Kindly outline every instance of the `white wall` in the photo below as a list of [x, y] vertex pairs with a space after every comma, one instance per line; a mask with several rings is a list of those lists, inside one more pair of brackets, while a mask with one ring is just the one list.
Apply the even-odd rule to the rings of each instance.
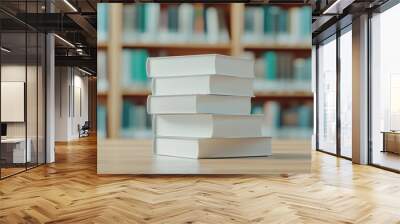
[[[88, 120], [88, 78], [85, 76], [77, 69], [69, 67], [56, 67], [56, 80], [55, 87], [56, 85], [55, 102], [55, 122], [56, 128], [55, 141], [70, 141], [79, 137], [78, 128], [78, 124], [83, 125], [84, 122]], [[81, 100], [82, 114], [79, 110], [79, 99]]]

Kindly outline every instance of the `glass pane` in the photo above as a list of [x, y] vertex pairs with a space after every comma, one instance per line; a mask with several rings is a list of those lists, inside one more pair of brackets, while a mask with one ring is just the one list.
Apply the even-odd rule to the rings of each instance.
[[27, 164], [28, 168], [33, 167], [37, 165], [37, 156], [38, 158], [37, 149], [37, 143], [38, 121], [37, 117], [38, 115], [37, 106], [38, 90], [37, 85], [38, 77], [38, 70], [37, 66], [38, 60], [37, 54], [38, 54], [37, 44], [38, 38], [36, 32], [27, 32], [28, 53], [27, 58], [28, 59], [27, 70], [27, 78], [26, 83], [27, 93], [26, 98], [27, 108], [26, 106], [27, 114], [27, 134], [28, 150], [30, 147], [30, 159]]
[[341, 70], [340, 75], [340, 112], [341, 130], [340, 134], [341, 144], [341, 155], [347, 157], [352, 158], [352, 34], [351, 30], [342, 35], [340, 38], [340, 66]]
[[46, 58], [45, 49], [45, 34], [39, 34], [38, 39], [39, 37], [38, 44], [38, 100], [38, 138], [37, 142], [38, 150], [38, 164], [42, 164], [45, 163], [45, 56]]
[[2, 57], [1, 66], [1, 118], [2, 128], [1, 151], [1, 155], [2, 177], [8, 176], [25, 170], [26, 161], [30, 161], [30, 149], [28, 143], [28, 152], [26, 149], [26, 130], [25, 107], [26, 75], [26, 32], [3, 32], [1, 35], [1, 46], [3, 50], [1, 50]]
[[336, 153], [336, 40], [334, 37], [333, 40], [319, 46], [318, 53], [318, 61], [319, 65], [318, 70], [318, 89], [324, 91], [318, 91], [318, 103], [319, 113], [318, 120], [319, 118], [318, 127], [319, 132], [318, 135], [318, 149], [326, 151], [332, 153]]
[[397, 43], [400, 38], [400, 33], [393, 27], [398, 27], [398, 21], [400, 21], [400, 5], [397, 5], [392, 8], [380, 14], [376, 15], [372, 18], [372, 57], [372, 78], [371, 82], [372, 94], [371, 104], [372, 108], [371, 115], [372, 127], [372, 163], [393, 169], [400, 170], [400, 110], [399, 106], [400, 84], [400, 64], [398, 58], [398, 52], [400, 52], [400, 45]]

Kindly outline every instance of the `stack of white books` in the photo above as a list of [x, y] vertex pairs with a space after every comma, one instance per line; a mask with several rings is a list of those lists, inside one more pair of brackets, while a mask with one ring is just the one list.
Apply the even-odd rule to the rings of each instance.
[[154, 148], [154, 154], [190, 158], [217, 158], [263, 156], [271, 155], [271, 138], [262, 135], [263, 115], [250, 115], [251, 107], [251, 98], [253, 94], [254, 62], [250, 60], [221, 55], [209, 54], [204, 55], [161, 57], [150, 57], [147, 62], [147, 74], [152, 80], [152, 95], [148, 97], [147, 107], [148, 113], [153, 114]]

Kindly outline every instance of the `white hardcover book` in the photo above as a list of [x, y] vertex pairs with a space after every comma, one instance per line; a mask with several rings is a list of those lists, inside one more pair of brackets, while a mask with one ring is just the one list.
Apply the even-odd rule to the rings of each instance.
[[193, 138], [155, 138], [155, 154], [160, 155], [197, 159], [200, 158], [218, 158], [241, 157], [268, 156], [272, 154], [271, 143], [271, 137], [260, 137], [256, 138], [199, 138], [201, 139]]
[[217, 114], [240, 115], [249, 115], [251, 108], [251, 98], [244, 96], [233, 96], [211, 95], [184, 95], [180, 96], [149, 96], [147, 100], [147, 107], [148, 113], [153, 114], [192, 114], [196, 113]]
[[207, 138], [235, 138], [258, 137], [262, 137], [262, 126], [264, 115], [223, 115], [201, 114], [182, 114], [180, 115], [158, 115], [154, 118], [156, 119], [155, 132], [156, 136], [163, 137], [184, 137]]
[[247, 78], [254, 78], [254, 63], [252, 60], [235, 57], [213, 54], [206, 54], [204, 55], [178, 56], [162, 57], [150, 57], [147, 61], [147, 75], [151, 78], [157, 78], [179, 76], [211, 75], [223, 75]]
[[194, 76], [163, 78], [152, 79], [152, 94], [161, 96], [164, 95], [181, 95], [212, 94], [221, 95], [244, 96], [253, 96], [253, 79], [245, 78], [241, 78], [229, 76], [212, 76], [209, 75], [205, 76]]

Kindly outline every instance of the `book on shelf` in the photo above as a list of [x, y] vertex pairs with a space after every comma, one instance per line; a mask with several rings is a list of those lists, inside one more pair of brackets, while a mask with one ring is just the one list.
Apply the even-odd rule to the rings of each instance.
[[98, 51], [97, 54], [97, 88], [98, 92], [104, 92], [108, 90], [108, 86], [107, 69], [107, 56], [106, 52], [102, 51]]
[[109, 17], [108, 8], [108, 4], [106, 3], [100, 3], [98, 4], [97, 5], [97, 16], [98, 20], [97, 29], [97, 40], [98, 42], [102, 42], [107, 40], [108, 30], [108, 21]]
[[222, 95], [247, 96], [253, 96], [253, 79], [245, 78], [240, 78], [231, 76], [209, 75], [202, 76], [187, 76], [175, 77], [152, 79], [152, 89], [153, 95], [197, 95], [195, 94], [203, 95], [207, 94]]
[[268, 101], [263, 104], [258, 104], [253, 106], [252, 111], [253, 114], [264, 114], [263, 134], [274, 137], [285, 138], [306, 138], [311, 136], [313, 125], [313, 108], [311, 103], [297, 104], [285, 106], [278, 102], [274, 101]]
[[156, 148], [156, 154], [161, 155], [189, 158], [197, 159], [200, 158], [223, 158], [240, 157], [263, 156], [268, 156], [272, 154], [271, 141], [270, 137], [239, 138], [164, 138], [160, 137], [155, 139], [154, 143]]
[[302, 44], [306, 44], [311, 46], [311, 22], [312, 14], [311, 7], [307, 6], [284, 8], [277, 6], [266, 5], [261, 7], [257, 6], [246, 6], [244, 14], [244, 32], [242, 40], [246, 44], [262, 43], [289, 44], [295, 45]]
[[97, 137], [100, 139], [106, 138], [107, 132], [107, 111], [105, 106], [100, 104], [98, 104], [97, 109]]
[[155, 132], [158, 137], [184, 137], [207, 138], [234, 138], [257, 137], [262, 137], [262, 132], [263, 115], [242, 115], [244, 116], [237, 115], [233, 116], [229, 115], [199, 114], [192, 115], [184, 114], [178, 115], [175, 114], [171, 115], [157, 115], [155, 118]]
[[169, 57], [150, 57], [147, 61], [147, 73], [150, 78], [158, 78], [180, 76], [211, 75], [222, 75], [246, 78], [254, 78], [254, 62], [251, 60], [228, 56], [215, 54], [207, 54], [205, 55], [175, 56]]
[[146, 111], [146, 106], [142, 104], [138, 104], [133, 102], [129, 100], [124, 100], [122, 105], [121, 130], [121, 137], [151, 137], [151, 117]]
[[304, 58], [302, 57], [296, 57], [292, 53], [288, 52], [266, 51], [256, 58], [253, 52], [246, 52], [243, 57], [251, 58], [255, 58], [255, 76], [254, 89], [257, 91], [275, 91], [279, 92], [286, 91], [298, 91], [311, 92], [311, 57]]
[[202, 113], [218, 114], [237, 115], [245, 115], [250, 114], [251, 106], [251, 97], [245, 96], [234, 96], [212, 95], [181, 95], [179, 96], [149, 96], [147, 102], [147, 109], [148, 113], [153, 114], [182, 114], [187, 113], [191, 114]]
[[202, 4], [187, 4], [189, 3], [167, 5], [154, 3], [148, 3], [144, 4], [128, 4], [124, 5], [123, 14], [123, 18], [124, 22], [123, 27], [124, 32], [123, 37], [124, 41], [128, 43], [133, 42], [149, 42], [184, 43], [188, 42], [207, 43], [227, 43], [229, 40], [227, 25], [225, 18], [224, 10], [212, 6], [206, 7]]
[[121, 85], [128, 88], [131, 87], [148, 87], [148, 82], [146, 74], [146, 61], [149, 55], [147, 50], [141, 49], [134, 49], [136, 50], [128, 49], [124, 49], [122, 53], [122, 77], [121, 81], [122, 81]]

